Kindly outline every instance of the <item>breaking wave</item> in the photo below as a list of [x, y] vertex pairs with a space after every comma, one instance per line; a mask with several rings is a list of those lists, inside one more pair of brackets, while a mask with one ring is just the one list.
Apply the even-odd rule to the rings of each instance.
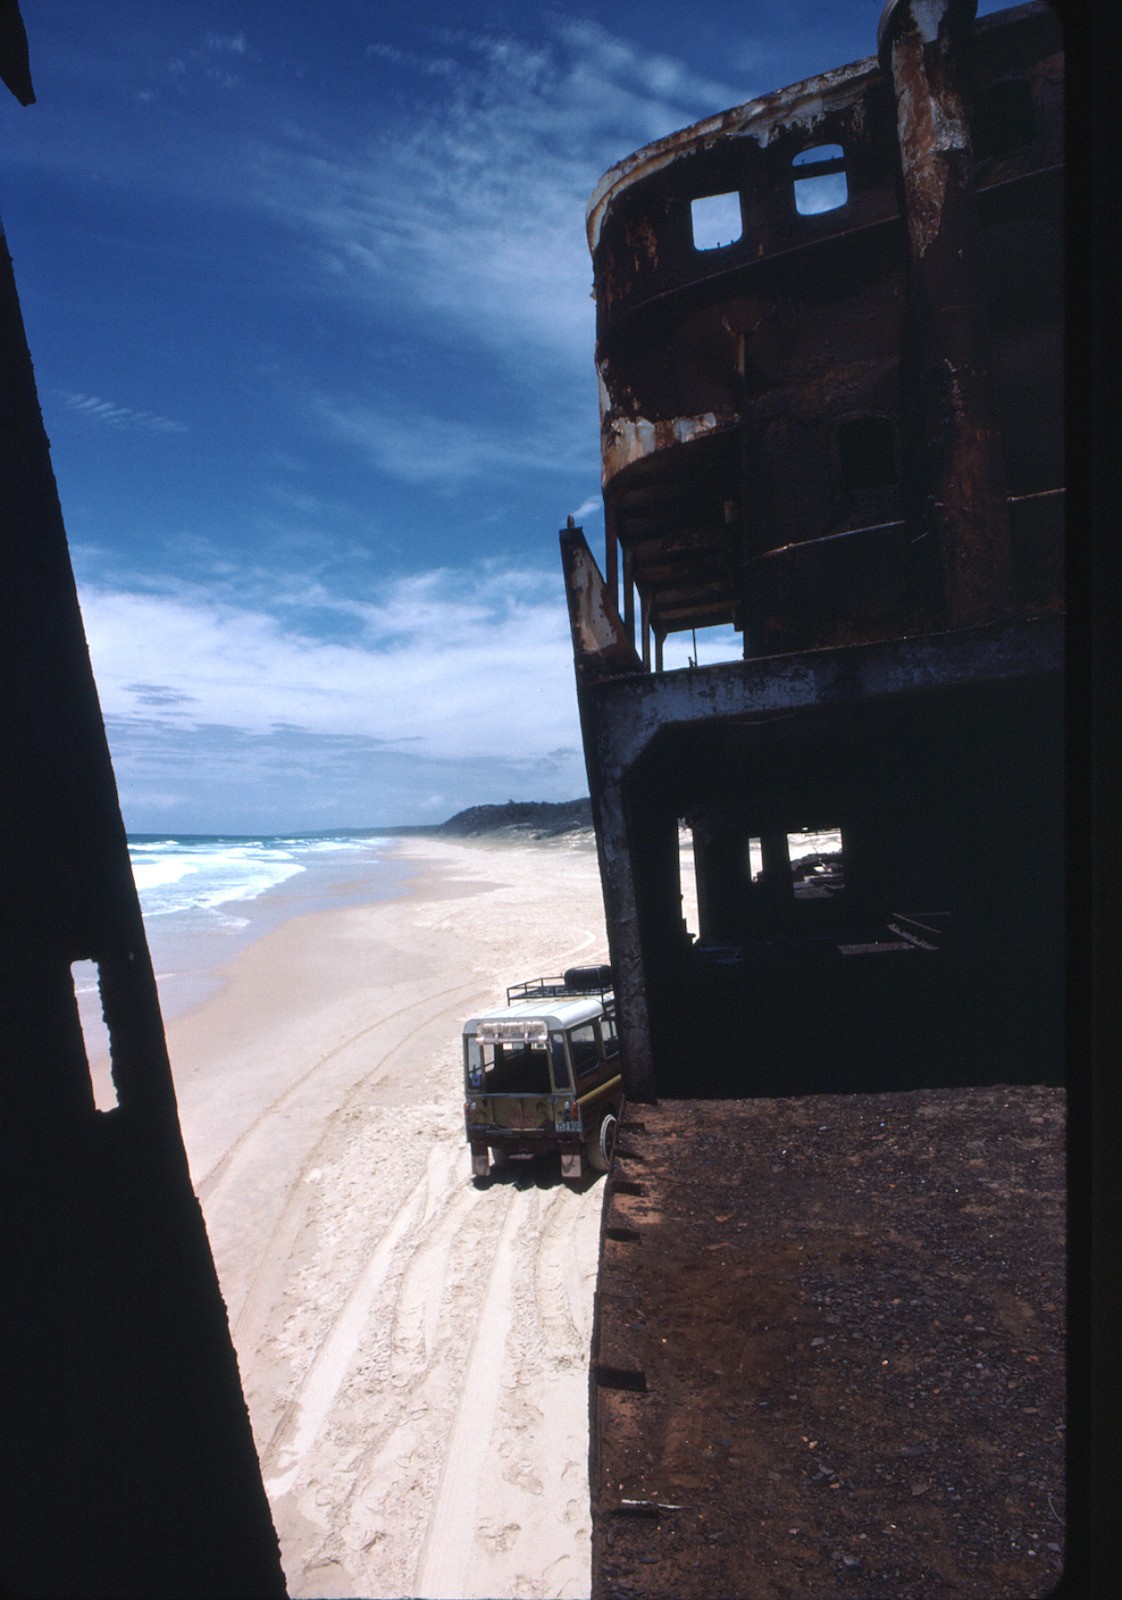
[[[370, 851], [385, 842], [369, 836], [339, 834], [309, 837], [133, 836], [129, 838], [129, 852], [143, 915], [146, 919], [190, 912], [214, 912], [242, 901], [252, 900], [308, 869], [311, 864], [325, 865], [327, 857]], [[227, 910], [223, 919], [238, 920]]]

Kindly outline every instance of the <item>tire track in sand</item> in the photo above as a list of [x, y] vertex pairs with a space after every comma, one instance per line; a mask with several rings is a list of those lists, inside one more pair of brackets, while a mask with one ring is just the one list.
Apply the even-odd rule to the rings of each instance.
[[464, 1595], [517, 1595], [525, 1599], [587, 1596], [591, 1580], [588, 1488], [587, 1373], [602, 1185], [595, 1180], [574, 1191], [564, 1184], [529, 1191], [520, 1222], [512, 1324], [507, 1344], [499, 1404], [491, 1425], [487, 1461], [477, 1479], [479, 1491], [474, 1530], [458, 1592]]
[[[479, 1524], [480, 1479], [502, 1479], [507, 1443], [498, 1424], [511, 1374], [507, 1345], [519, 1343], [523, 1301], [543, 1296], [552, 1314], [533, 1319], [549, 1326], [548, 1348], [572, 1338], [583, 1317], [569, 1312], [564, 1240], [572, 1196], [566, 1189], [547, 1196], [509, 1182], [477, 1191], [468, 1178], [462, 1128], [451, 1129], [447, 1107], [434, 1127], [429, 1099], [459, 1101], [457, 1030], [449, 1030], [449, 1058], [417, 1079], [416, 1098], [374, 1111], [396, 1129], [391, 1160], [370, 1159], [370, 1145], [346, 1125], [361, 1117], [361, 1097], [386, 1074], [395, 1053], [479, 996], [475, 979], [381, 1018], [330, 1051], [262, 1113], [206, 1177], [210, 1199], [229, 1181], [231, 1198], [251, 1179], [279, 1118], [300, 1113], [299, 1091], [353, 1045], [423, 1006], [424, 1012], [334, 1104], [287, 1194], [234, 1324], [242, 1367], [261, 1359], [258, 1410], [276, 1419], [260, 1457], [294, 1595], [329, 1592], [459, 1594], [468, 1575], [485, 1594], [532, 1592], [502, 1576], [507, 1530]], [[319, 1217], [335, 1232], [349, 1217], [371, 1237], [366, 1255], [350, 1251], [344, 1304], [329, 1312], [321, 1297], [327, 1279], [308, 1276], [304, 1228]], [[287, 1335], [280, 1362], [261, 1345], [279, 1326], [283, 1302], [302, 1311], [311, 1363], [278, 1416], [285, 1351], [299, 1349]], [[550, 971], [583, 958], [598, 935], [584, 930]], [[333, 1173], [333, 1198], [311, 1181], [320, 1162]], [[562, 1567], [577, 1567], [588, 1529], [573, 1527], [577, 1542]], [[494, 1583], [479, 1577], [490, 1552], [499, 1560]], [[329, 1072], [321, 1085], [329, 1106], [338, 1086]], [[345, 1208], [362, 1193], [361, 1220]], [[573, 1349], [576, 1373], [588, 1352]], [[526, 1522], [520, 1544], [536, 1542]]]
[[[352, 1087], [325, 1120], [318, 1136], [288, 1188], [281, 1213], [260, 1253], [258, 1264], [238, 1311], [231, 1315], [231, 1326], [236, 1345], [251, 1348], [265, 1331], [265, 1324], [286, 1277], [285, 1271], [312, 1201], [307, 1186], [308, 1175], [320, 1162], [341, 1125], [347, 1120], [355, 1102], [383, 1077], [392, 1058], [416, 1036], [459, 1006], [458, 1001], [427, 1012], [415, 1026], [397, 1038]], [[287, 1093], [265, 1112], [250, 1131], [265, 1136], [270, 1118], [281, 1114]], [[331, 1053], [333, 1058], [372, 1031], [377, 1024], [361, 1031]], [[432, 997], [437, 999], [471, 990], [472, 985], [461, 985]], [[430, 1002], [418, 1002], [393, 1013], [387, 1022]], [[330, 1058], [326, 1057], [300, 1079], [301, 1086]], [[248, 1131], [241, 1141], [243, 1152], [249, 1137]]]
[[403, 1243], [422, 1225], [438, 1196], [448, 1193], [448, 1163], [438, 1147], [431, 1150], [423, 1178], [399, 1208], [380, 1237], [351, 1292], [320, 1345], [295, 1397], [290, 1401], [260, 1457], [263, 1477], [277, 1465], [279, 1472], [265, 1481], [270, 1498], [278, 1498], [291, 1487], [310, 1448], [318, 1438], [370, 1322], [370, 1313], [400, 1257]]
[[[255, 1313], [268, 1311], [283, 1280], [283, 1267], [290, 1257], [308, 1212], [309, 1198], [304, 1188], [308, 1172], [314, 1168], [331, 1134], [348, 1115], [355, 1100], [373, 1082], [379, 1081], [393, 1055], [425, 1028], [460, 1007], [459, 1000], [427, 1010], [420, 1022], [398, 1038], [351, 1088], [324, 1123], [320, 1134], [287, 1190], [281, 1213], [258, 1260], [258, 1265], [240, 1306], [230, 1317], [232, 1333], [238, 1346], [251, 1345], [266, 1329], [253, 1326]], [[427, 1008], [449, 996], [477, 995], [479, 987], [474, 980], [436, 992], [389, 1013], [341, 1041], [297, 1078], [243, 1131], [198, 1185], [195, 1192], [204, 1206], [214, 1201], [226, 1179], [233, 1181], [237, 1160], [314, 1078], [361, 1040], [423, 1006]], [[567, 966], [597, 938], [593, 931], [585, 930], [562, 958]]]
[[[321, 1580], [320, 1560], [342, 1562], [355, 1593], [384, 1595], [413, 1593], [414, 1575], [459, 1407], [480, 1312], [494, 1268], [505, 1213], [495, 1209], [512, 1190], [488, 1194], [463, 1177], [461, 1143], [445, 1139], [439, 1157], [449, 1173], [459, 1167], [461, 1182], [445, 1182], [442, 1194], [401, 1241], [397, 1262], [386, 1275], [383, 1294], [371, 1310], [371, 1323], [333, 1417], [334, 1437], [310, 1452], [294, 1492], [299, 1510], [314, 1505], [340, 1460], [346, 1461], [346, 1491], [334, 1497], [333, 1512], [305, 1570], [312, 1585]], [[281, 1528], [291, 1513], [287, 1503], [278, 1506]], [[303, 1593], [290, 1569], [293, 1596]]]
[[[461, 984], [424, 997], [383, 1016], [343, 1040], [315, 1062], [283, 1090], [232, 1143], [215, 1164], [198, 1182], [195, 1193], [201, 1202], [205, 1202], [222, 1182], [239, 1153], [268, 1120], [280, 1114], [288, 1103], [308, 1084], [311, 1079], [361, 1040], [423, 1005], [428, 1006], [448, 995], [462, 993], [476, 988], [474, 984]], [[426, 1020], [432, 1020], [453, 1008], [449, 1006], [433, 1011]], [[400, 1043], [414, 1035], [416, 1028], [404, 1035]], [[381, 1065], [387, 1057], [383, 1056], [377, 1065]], [[363, 1081], [368, 1081], [369, 1073]]]
[[506, 1209], [473, 1339], [454, 1426], [445, 1448], [439, 1482], [411, 1593], [431, 1599], [462, 1596], [464, 1575], [473, 1542], [480, 1476], [485, 1461], [498, 1402], [508, 1336], [512, 1325], [517, 1233], [523, 1210], [515, 1201], [520, 1192], [512, 1185], [505, 1186]]
[[[310, 1369], [262, 1457], [293, 1596], [332, 1593], [439, 1595], [582, 1595], [589, 1581], [586, 1404], [586, 1368], [601, 1184], [580, 1192], [508, 1181], [483, 1190], [453, 1178], [463, 1153], [459, 1139], [444, 1132], [420, 1159], [424, 1175], [378, 1228], [375, 1247], [319, 1346]], [[417, 1130], [398, 1159], [418, 1170]]]

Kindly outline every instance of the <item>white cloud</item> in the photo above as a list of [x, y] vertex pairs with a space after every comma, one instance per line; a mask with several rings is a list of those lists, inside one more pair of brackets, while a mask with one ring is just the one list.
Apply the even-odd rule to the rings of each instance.
[[515, 799], [568, 800], [588, 791], [580, 749], [572, 747], [531, 758], [501, 752], [481, 757], [447, 758], [427, 756], [415, 749], [400, 750], [360, 736], [317, 734], [284, 727], [257, 734], [211, 723], [193, 727], [144, 718], [110, 716], [106, 724], [124, 816], [129, 831], [213, 832], [284, 832], [309, 829], [439, 821], [469, 805]]
[[594, 514], [603, 514], [603, 500], [601, 495], [597, 494], [586, 498], [571, 514], [578, 523], [582, 518]]
[[348, 618], [358, 634], [346, 643], [321, 639], [289, 623], [283, 611], [216, 600], [212, 591], [179, 583], [174, 592], [132, 592], [85, 584], [80, 586], [82, 612], [105, 716], [185, 728], [214, 723], [258, 736], [282, 724], [315, 734], [373, 739], [442, 760], [490, 756], [530, 760], [579, 745], [568, 619], [558, 573], [490, 566], [464, 571], [442, 569], [397, 579], [370, 601], [337, 600], [313, 588], [287, 596], [294, 614], [311, 603]]

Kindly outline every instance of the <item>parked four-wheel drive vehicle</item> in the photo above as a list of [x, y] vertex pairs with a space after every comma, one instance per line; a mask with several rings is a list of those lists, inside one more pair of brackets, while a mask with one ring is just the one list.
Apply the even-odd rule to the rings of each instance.
[[466, 1134], [471, 1150], [473, 1175], [485, 1179], [492, 1166], [558, 1149], [564, 1178], [580, 1178], [585, 1161], [596, 1170], [608, 1171], [623, 1097], [611, 967], [570, 968], [562, 977], [531, 980], [507, 989], [507, 1006], [469, 1019], [463, 1029]]

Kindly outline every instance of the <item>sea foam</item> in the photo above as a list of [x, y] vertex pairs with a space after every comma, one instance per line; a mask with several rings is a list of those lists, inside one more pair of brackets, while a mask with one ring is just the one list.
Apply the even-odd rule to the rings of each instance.
[[213, 836], [186, 836], [174, 837], [132, 836], [129, 841], [129, 852], [143, 915], [147, 919], [198, 912], [216, 912], [237, 902], [252, 900], [308, 869], [313, 860], [320, 866], [329, 855], [346, 855], [375, 848], [381, 841], [367, 837], [336, 835], [308, 837], [290, 836], [231, 837]]

